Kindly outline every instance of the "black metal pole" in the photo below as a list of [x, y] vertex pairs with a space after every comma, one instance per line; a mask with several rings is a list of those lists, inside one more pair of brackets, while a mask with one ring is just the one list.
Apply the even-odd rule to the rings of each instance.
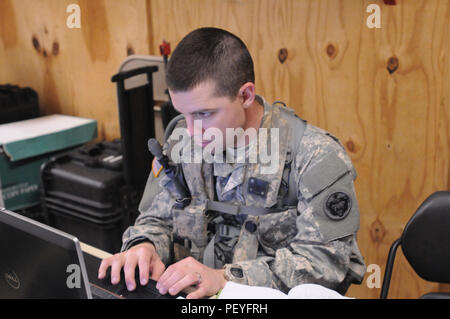
[[401, 244], [401, 239], [397, 239], [392, 245], [389, 252], [387, 261], [383, 283], [381, 291], [380, 299], [386, 299], [387, 297], [390, 284], [391, 277], [395, 259], [396, 252], [398, 248]]

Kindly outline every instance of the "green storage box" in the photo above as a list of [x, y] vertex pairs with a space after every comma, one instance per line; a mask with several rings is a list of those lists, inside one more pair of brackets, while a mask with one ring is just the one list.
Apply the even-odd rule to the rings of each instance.
[[19, 210], [40, 204], [40, 166], [55, 154], [88, 142], [97, 137], [97, 120], [64, 115], [50, 115], [28, 120], [0, 125], [0, 207], [5, 207], [10, 210]]

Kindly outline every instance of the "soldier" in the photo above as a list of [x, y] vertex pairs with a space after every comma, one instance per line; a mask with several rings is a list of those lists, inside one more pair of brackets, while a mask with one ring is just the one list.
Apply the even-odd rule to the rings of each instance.
[[[230, 32], [214, 28], [201, 28], [190, 33], [179, 43], [167, 66], [167, 83], [174, 107], [184, 115], [184, 120], [178, 121], [177, 128], [184, 128], [200, 148], [235, 160], [193, 163], [187, 162], [178, 163], [190, 194], [189, 203], [181, 206], [179, 199], [185, 197], [175, 185], [175, 181], [163, 173], [155, 160], [139, 209], [141, 213], [135, 224], [124, 231], [122, 252], [102, 261], [99, 271], [99, 278], [104, 278], [107, 268], [111, 267], [112, 284], [119, 283], [120, 269], [124, 267], [125, 278], [129, 291], [135, 289], [134, 272], [138, 265], [141, 284], [145, 285], [150, 277], [158, 281], [157, 287], [162, 294], [175, 294], [189, 286], [196, 285], [197, 289], [187, 298], [199, 298], [216, 294], [229, 281], [250, 285], [271, 287], [286, 292], [299, 284], [316, 283], [344, 294], [351, 283], [361, 283], [366, 269], [356, 241], [356, 234], [359, 227], [359, 210], [353, 183], [356, 177], [355, 169], [338, 139], [321, 129], [308, 124], [295, 115], [290, 108], [269, 104], [255, 92], [255, 79], [252, 59], [244, 43]], [[188, 154], [195, 149], [177, 144], [176, 134], [172, 134], [164, 146], [164, 152], [173, 163], [173, 155]], [[227, 139], [227, 128], [255, 129], [261, 137], [261, 129], [269, 129], [266, 140], [243, 134]], [[260, 160], [263, 151], [276, 152], [271, 169], [260, 161], [249, 162], [249, 153], [256, 150]], [[211, 128], [224, 134], [210, 138], [204, 133]], [[235, 154], [244, 154], [244, 163], [236, 160]], [[220, 145], [229, 145], [230, 139], [233, 143], [228, 149]], [[198, 120], [202, 128], [195, 128]]]

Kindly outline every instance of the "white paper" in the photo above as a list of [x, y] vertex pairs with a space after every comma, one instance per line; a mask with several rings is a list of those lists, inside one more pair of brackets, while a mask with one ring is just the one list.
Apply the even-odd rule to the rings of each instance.
[[288, 294], [288, 299], [355, 299], [353, 298], [346, 297], [333, 290], [324, 287], [316, 284], [305, 284], [294, 287], [290, 290]]
[[0, 125], [0, 145], [17, 141], [29, 139], [36, 137], [55, 133], [59, 131], [65, 130], [80, 126], [84, 124], [92, 122], [94, 120], [83, 118], [58, 114], [54, 115], [50, 115], [32, 119]]
[[219, 296], [219, 299], [352, 299], [341, 295], [335, 291], [316, 284], [305, 284], [297, 286], [291, 289], [287, 295], [278, 290], [265, 287], [258, 287], [239, 284], [229, 281], [225, 286]]

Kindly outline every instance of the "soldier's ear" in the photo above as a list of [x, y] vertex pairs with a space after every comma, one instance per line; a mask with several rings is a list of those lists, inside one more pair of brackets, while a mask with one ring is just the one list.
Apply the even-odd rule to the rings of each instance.
[[256, 95], [255, 85], [251, 82], [246, 82], [248, 83], [243, 84], [239, 90], [238, 97], [243, 107], [246, 108], [250, 107], [253, 103], [255, 99]]

